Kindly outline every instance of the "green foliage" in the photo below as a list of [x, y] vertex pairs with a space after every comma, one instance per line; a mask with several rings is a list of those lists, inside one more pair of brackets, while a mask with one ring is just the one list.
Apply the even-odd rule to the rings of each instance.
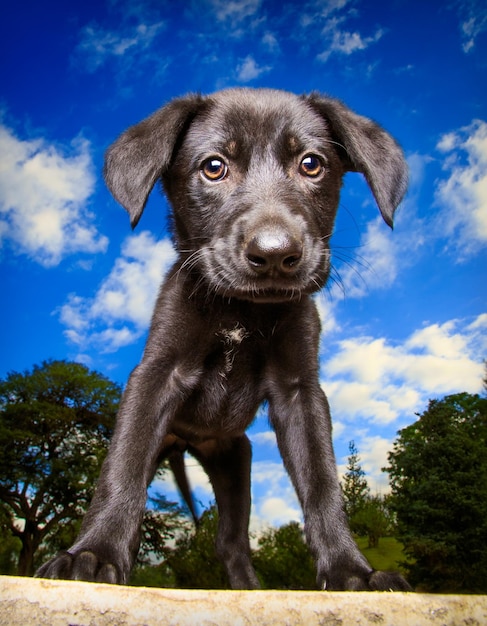
[[0, 573], [6, 575], [15, 575], [17, 572], [17, 564], [22, 545], [20, 539], [13, 535], [8, 525], [9, 517], [5, 509], [0, 506]]
[[[30, 575], [38, 565], [56, 552], [72, 545], [79, 531], [82, 518], [91, 500], [115, 421], [122, 388], [103, 376], [80, 364], [61, 361], [47, 361], [30, 372], [9, 374], [6, 379], [0, 381], [0, 446], [4, 452], [0, 459], [0, 534], [2, 541], [0, 552], [0, 572], [12, 574], [12, 559], [18, 558], [17, 574]], [[158, 494], [153, 494], [144, 518], [138, 564], [147, 564], [166, 555], [166, 541], [173, 539], [184, 522], [181, 509]], [[160, 477], [166, 467], [161, 467], [156, 475]]]
[[415, 562], [408, 564], [410, 582], [427, 591], [460, 592], [487, 592], [487, 399], [465, 393], [430, 401], [427, 409], [414, 424], [400, 431], [389, 458], [389, 471], [392, 491], [391, 505], [397, 516], [399, 536], [405, 547], [405, 553]]
[[303, 589], [312, 590], [316, 589], [316, 569], [310, 552], [305, 542], [302, 529], [297, 522], [292, 522], [277, 529], [271, 528], [262, 534], [258, 541], [259, 548], [253, 553], [253, 562], [260, 581], [263, 588], [270, 589]]
[[354, 533], [360, 536], [367, 536], [368, 540], [368, 547], [373, 548], [377, 548], [379, 544], [379, 539], [388, 535], [393, 531], [393, 523], [386, 499], [379, 495], [374, 496], [368, 496], [360, 509], [356, 511], [355, 515], [352, 517], [350, 525]]
[[184, 588], [217, 589], [228, 589], [229, 585], [226, 574], [222, 565], [216, 555], [215, 540], [218, 523], [218, 516], [216, 506], [214, 505], [203, 513], [198, 526], [195, 530], [184, 533], [176, 540], [176, 546], [168, 555], [167, 564], [173, 571], [177, 587]]
[[[142, 526], [141, 542], [137, 558], [137, 566], [148, 566], [156, 560], [167, 559], [172, 553], [168, 545], [183, 533], [187, 534], [192, 526], [188, 520], [182, 508], [175, 503], [168, 501], [165, 496], [156, 492], [149, 497]], [[164, 565], [158, 575], [165, 580]], [[165, 467], [159, 468], [159, 474], [164, 471]]]
[[403, 546], [396, 538], [386, 536], [381, 538], [380, 543], [375, 547], [370, 547], [368, 537], [356, 537], [357, 544], [359, 548], [374, 569], [386, 571], [397, 571], [403, 569], [403, 564], [406, 559]]
[[[48, 361], [22, 374], [13, 372], [0, 382], [0, 445], [2, 452], [0, 459], [0, 521], [3, 533], [8, 532], [19, 539], [22, 545], [19, 558], [18, 574], [33, 574], [35, 554], [42, 543], [54, 550], [58, 547], [65, 547], [70, 534], [66, 527], [67, 522], [81, 518], [92, 496], [93, 486], [98, 475], [114, 422], [121, 391], [118, 386], [96, 372], [91, 372], [83, 365], [61, 361]], [[43, 557], [50, 551], [45, 549]]]
[[354, 441], [349, 441], [349, 453], [347, 469], [343, 479], [342, 489], [344, 498], [345, 509], [349, 520], [352, 531], [355, 532], [354, 526], [354, 517], [364, 506], [369, 496], [370, 491], [365, 477], [365, 473], [362, 469], [360, 463], [360, 458], [356, 447]]
[[369, 547], [377, 547], [380, 538], [392, 532], [393, 526], [391, 515], [387, 505], [387, 500], [380, 495], [372, 496], [363, 470], [360, 464], [360, 458], [354, 441], [350, 441], [347, 469], [343, 479], [342, 490], [344, 498], [345, 509], [348, 517], [350, 528], [355, 535], [368, 537]]
[[[197, 529], [192, 529], [187, 525], [180, 528], [175, 547], [166, 551], [166, 559], [160, 566], [143, 568], [136, 571], [132, 584], [139, 584], [159, 586], [159, 581], [163, 581], [161, 586], [173, 586], [183, 588], [228, 589], [229, 585], [224, 568], [216, 556], [215, 541], [218, 523], [217, 507], [214, 505], [203, 513]], [[278, 529], [271, 528], [261, 535], [258, 541], [259, 548], [253, 552], [252, 559], [262, 587], [269, 589], [316, 589], [316, 575], [314, 563], [298, 523], [293, 522]]]
[[172, 588], [177, 586], [174, 574], [170, 567], [166, 563], [162, 563], [156, 566], [150, 565], [139, 565], [135, 567], [131, 575], [130, 581], [130, 585], [135, 586], [151, 587]]

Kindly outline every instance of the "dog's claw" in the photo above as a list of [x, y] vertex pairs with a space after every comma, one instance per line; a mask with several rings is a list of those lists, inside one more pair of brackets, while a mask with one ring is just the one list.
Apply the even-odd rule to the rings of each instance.
[[66, 551], [61, 552], [55, 557], [51, 559], [40, 567], [35, 573], [34, 577], [57, 579], [67, 579], [71, 578], [72, 562], [73, 556]]
[[74, 580], [80, 580], [84, 581], [117, 584], [121, 584], [123, 581], [119, 569], [116, 565], [100, 561], [94, 552], [86, 550], [73, 554], [67, 551], [61, 552], [39, 568], [34, 577], [55, 579]]
[[321, 583], [321, 589], [331, 591], [387, 591], [391, 592], [396, 591], [412, 591], [411, 587], [401, 575], [395, 572], [373, 570], [367, 575], [361, 575], [353, 574], [345, 577], [341, 576], [334, 580], [323, 580]]
[[368, 582], [369, 589], [372, 591], [412, 591], [412, 588], [406, 580], [397, 572], [381, 571], [373, 571], [369, 577]]

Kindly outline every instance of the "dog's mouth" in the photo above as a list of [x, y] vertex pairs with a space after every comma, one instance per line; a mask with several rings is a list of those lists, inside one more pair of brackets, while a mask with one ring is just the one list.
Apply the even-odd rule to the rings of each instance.
[[232, 298], [260, 303], [281, 303], [298, 301], [305, 296], [319, 291], [326, 283], [328, 272], [325, 265], [310, 275], [304, 272], [292, 277], [261, 277], [257, 279], [237, 270], [229, 271], [229, 268], [211, 273], [205, 273], [207, 277], [207, 289], [225, 298]]
[[260, 303], [282, 303], [300, 300], [304, 296], [318, 291], [325, 285], [329, 270], [329, 249], [326, 241], [305, 234], [298, 237], [291, 236], [288, 230], [275, 228], [259, 231], [252, 237], [231, 236], [216, 238], [213, 244], [205, 247], [192, 257], [192, 264], [194, 269], [198, 268], [200, 276], [210, 291], [222, 296]]
[[[298, 301], [305, 295], [314, 291], [310, 289], [304, 289], [296, 287], [278, 288], [259, 288], [250, 284], [248, 288], [232, 289], [223, 290], [222, 294], [228, 297], [260, 303], [280, 303]], [[315, 290], [319, 290], [317, 286]]]

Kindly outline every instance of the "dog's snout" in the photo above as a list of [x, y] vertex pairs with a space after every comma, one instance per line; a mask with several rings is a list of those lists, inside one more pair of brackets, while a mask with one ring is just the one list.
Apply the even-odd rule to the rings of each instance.
[[259, 274], [267, 274], [276, 271], [282, 274], [290, 274], [295, 273], [300, 263], [303, 251], [303, 246], [302, 241], [294, 237], [285, 230], [270, 229], [261, 231], [251, 238], [246, 248], [246, 257], [252, 270]]

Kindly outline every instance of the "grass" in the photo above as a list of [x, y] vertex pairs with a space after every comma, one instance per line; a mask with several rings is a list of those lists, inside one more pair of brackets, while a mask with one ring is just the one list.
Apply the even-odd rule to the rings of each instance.
[[400, 570], [399, 562], [408, 560], [403, 552], [403, 546], [398, 540], [392, 537], [384, 537], [380, 538], [378, 548], [369, 548], [367, 537], [355, 537], [357, 543], [361, 551], [374, 569], [383, 570]]

